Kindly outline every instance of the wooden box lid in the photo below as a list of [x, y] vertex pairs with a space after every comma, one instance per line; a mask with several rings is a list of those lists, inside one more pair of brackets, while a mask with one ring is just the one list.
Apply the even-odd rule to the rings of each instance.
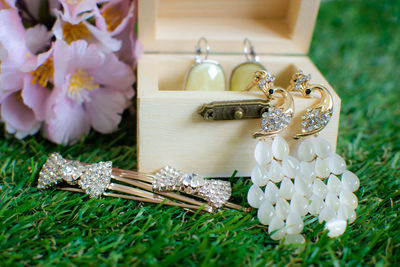
[[201, 36], [206, 37], [211, 47], [211, 52], [226, 53], [242, 53], [243, 49], [242, 41], [246, 37], [250, 39], [254, 45], [257, 53], [262, 54], [307, 54], [310, 44], [319, 6], [319, 0], [139, 0], [138, 11], [138, 24], [139, 38], [146, 53], [161, 52], [194, 53], [194, 47]]

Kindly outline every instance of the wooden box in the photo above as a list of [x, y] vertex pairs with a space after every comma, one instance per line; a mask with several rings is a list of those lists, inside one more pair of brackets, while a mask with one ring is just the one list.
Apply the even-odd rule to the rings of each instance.
[[[142, 43], [145, 52], [138, 62], [138, 95], [137, 99], [138, 117], [138, 167], [140, 172], [154, 172], [167, 165], [186, 171], [191, 171], [212, 177], [222, 177], [231, 176], [236, 169], [239, 175], [248, 176], [255, 163], [253, 156], [256, 140], [251, 137], [252, 133], [260, 129], [260, 119], [225, 121], [205, 121], [197, 112], [200, 106], [213, 101], [236, 100], [263, 98], [261, 92], [209, 91], [182, 91], [187, 70], [194, 62], [194, 48], [200, 36], [206, 37], [211, 47], [210, 59], [218, 61], [224, 67], [227, 83], [234, 67], [245, 61], [242, 41], [246, 37], [251, 40], [262, 64], [272, 73], [276, 75], [275, 85], [286, 88], [292, 75], [298, 69], [312, 74], [312, 83], [323, 83], [331, 92], [334, 102], [334, 113], [328, 125], [320, 134], [336, 146], [340, 108], [340, 99], [312, 62], [307, 55], [319, 6], [319, 0], [148, 0], [139, 0], [139, 39]], [[300, 117], [316, 99], [306, 99], [295, 96], [295, 118], [284, 132], [292, 148], [298, 142], [291, 137], [300, 131]]]

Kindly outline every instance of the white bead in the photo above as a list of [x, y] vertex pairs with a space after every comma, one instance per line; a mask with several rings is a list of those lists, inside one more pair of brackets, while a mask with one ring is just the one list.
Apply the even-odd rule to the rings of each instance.
[[272, 154], [276, 159], [281, 160], [287, 155], [289, 154], [289, 146], [287, 142], [280, 136], [279, 135], [275, 137], [273, 142], [272, 145]]
[[293, 194], [294, 186], [292, 182], [289, 178], [285, 177], [282, 181], [280, 185], [279, 194], [281, 197], [288, 200], [291, 199]]
[[320, 196], [316, 195], [312, 195], [310, 199], [311, 202], [308, 209], [309, 213], [313, 215], [318, 215], [321, 211], [324, 206], [324, 204], [323, 200]]
[[296, 174], [299, 169], [299, 163], [297, 159], [292, 156], [288, 155], [286, 155], [283, 159], [282, 164], [282, 168], [283, 174], [287, 176], [287, 177], [294, 178]]
[[352, 208], [345, 204], [340, 204], [338, 210], [337, 214], [337, 218], [340, 219], [346, 220], [349, 219], [352, 214], [352, 213], [354, 210]]
[[251, 179], [253, 183], [254, 184], [261, 187], [261, 186], [265, 186], [268, 182], [268, 174], [265, 168], [262, 166], [258, 164], [256, 164], [253, 169], [251, 173]]
[[343, 188], [351, 192], [353, 192], [357, 190], [359, 188], [360, 182], [358, 178], [355, 174], [350, 171], [346, 170], [341, 177], [342, 183]]
[[252, 185], [249, 190], [247, 196], [247, 198], [249, 205], [255, 208], [258, 208], [265, 199], [265, 196], [261, 189], [257, 186], [256, 185]]
[[293, 211], [302, 216], [306, 215], [308, 211], [308, 200], [300, 195], [298, 194], [294, 194], [293, 198], [291, 199], [290, 206], [291, 211]]
[[349, 206], [353, 209], [357, 209], [356, 208], [358, 204], [358, 200], [356, 196], [351, 192], [346, 190], [342, 190], [339, 195], [340, 202]]
[[350, 214], [348, 219], [348, 223], [351, 224], [355, 221], [356, 217], [357, 217], [356, 214], [355, 210], [352, 210]]
[[282, 180], [283, 176], [281, 164], [274, 160], [272, 160], [272, 161], [269, 168], [268, 176], [270, 180], [276, 183], [280, 182]]
[[267, 165], [272, 159], [272, 153], [270, 145], [266, 142], [262, 140], [260, 140], [256, 146], [254, 154], [256, 162], [261, 165]]
[[285, 235], [285, 231], [284, 224], [283, 220], [276, 216], [274, 216], [271, 221], [268, 228], [268, 232], [270, 235], [273, 231], [274, 232], [271, 236], [272, 239], [274, 240], [278, 240], [282, 239]]
[[323, 159], [328, 157], [331, 153], [332, 151], [332, 147], [330, 143], [325, 139], [321, 137], [317, 137], [314, 141], [313, 143], [315, 152], [318, 157]]
[[283, 220], [285, 220], [286, 219], [288, 215], [290, 210], [290, 206], [288, 202], [284, 199], [283, 198], [279, 198], [275, 207], [276, 213], [277, 216]]
[[286, 222], [286, 233], [289, 234], [300, 234], [304, 227], [304, 223], [299, 214], [293, 211], [292, 211], [288, 214]]
[[324, 221], [329, 221], [335, 218], [336, 215], [334, 210], [330, 207], [325, 205], [321, 211], [319, 215], [319, 223], [322, 223]]
[[265, 198], [271, 202], [272, 204], [276, 203], [279, 198], [279, 190], [277, 186], [274, 183], [270, 182], [269, 181], [265, 189]]
[[285, 238], [284, 244], [288, 245], [289, 244], [303, 244], [305, 243], [305, 239], [303, 235], [299, 234], [295, 234], [293, 235], [286, 235]]
[[298, 148], [298, 156], [299, 160], [304, 161], [311, 161], [314, 159], [315, 155], [313, 144], [310, 140], [305, 140], [301, 142]]
[[299, 173], [297, 173], [294, 184], [294, 188], [295, 192], [303, 196], [307, 196], [311, 195], [312, 191], [312, 182], [310, 178], [306, 177], [305, 177]]
[[342, 174], [346, 169], [346, 164], [343, 158], [337, 154], [332, 152], [328, 159], [328, 165], [331, 173], [335, 174], [336, 175]]
[[342, 184], [338, 178], [335, 175], [331, 174], [328, 179], [327, 185], [328, 191], [332, 192], [333, 194], [338, 195], [340, 192], [342, 188]]
[[323, 179], [323, 178], [327, 178], [330, 174], [330, 171], [328, 166], [328, 162], [326, 159], [322, 159], [318, 158], [316, 161], [315, 166], [315, 172], [316, 176]]
[[331, 192], [328, 192], [326, 196], [325, 202], [325, 206], [328, 206], [335, 211], [337, 211], [339, 207], [340, 203], [339, 200], [335, 194]]
[[257, 214], [257, 216], [261, 224], [267, 225], [271, 223], [272, 218], [276, 215], [275, 210], [272, 205], [268, 200], [264, 200], [259, 207]]
[[303, 175], [303, 176], [310, 177], [311, 180], [314, 180], [315, 178], [315, 162], [307, 162], [303, 161], [299, 163], [300, 170], [299, 168], [299, 173]]
[[324, 199], [326, 195], [328, 190], [326, 185], [321, 180], [317, 179], [315, 179], [313, 185], [313, 192], [314, 194], [319, 196], [323, 199]]
[[326, 229], [328, 229], [328, 236], [332, 238], [335, 237], [337, 237], [343, 234], [346, 229], [347, 224], [345, 220], [337, 219], [333, 219], [329, 221], [328, 221], [326, 225]]

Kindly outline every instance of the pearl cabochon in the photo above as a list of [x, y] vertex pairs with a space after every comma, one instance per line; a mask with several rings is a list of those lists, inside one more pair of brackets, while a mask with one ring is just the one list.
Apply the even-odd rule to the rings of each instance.
[[356, 218], [355, 210], [358, 204], [358, 200], [354, 193], [360, 186], [360, 182], [357, 176], [346, 168], [346, 164], [343, 158], [334, 152], [330, 143], [321, 137], [304, 139], [298, 146], [296, 157], [290, 155], [289, 144], [279, 135], [273, 138], [272, 142], [267, 140], [259, 140], [256, 146], [254, 154], [256, 164], [251, 173], [251, 180], [253, 184], [249, 189], [247, 197], [249, 205], [258, 209], [257, 216], [261, 224], [268, 225], [268, 232], [274, 240], [285, 239], [285, 244], [296, 243], [304, 243], [306, 238], [301, 234], [304, 227], [303, 216], [310, 214], [318, 217], [320, 223], [325, 222], [325, 227], [328, 231], [328, 237], [336, 237], [342, 235], [345, 231], [348, 223], [353, 223]]

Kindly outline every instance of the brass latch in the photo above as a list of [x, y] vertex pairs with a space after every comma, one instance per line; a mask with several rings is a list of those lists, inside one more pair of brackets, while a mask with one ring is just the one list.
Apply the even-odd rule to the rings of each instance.
[[205, 120], [234, 120], [249, 119], [260, 118], [264, 112], [268, 111], [271, 106], [269, 100], [254, 99], [256, 100], [227, 101], [222, 101], [212, 102], [208, 104], [203, 105], [198, 112]]

